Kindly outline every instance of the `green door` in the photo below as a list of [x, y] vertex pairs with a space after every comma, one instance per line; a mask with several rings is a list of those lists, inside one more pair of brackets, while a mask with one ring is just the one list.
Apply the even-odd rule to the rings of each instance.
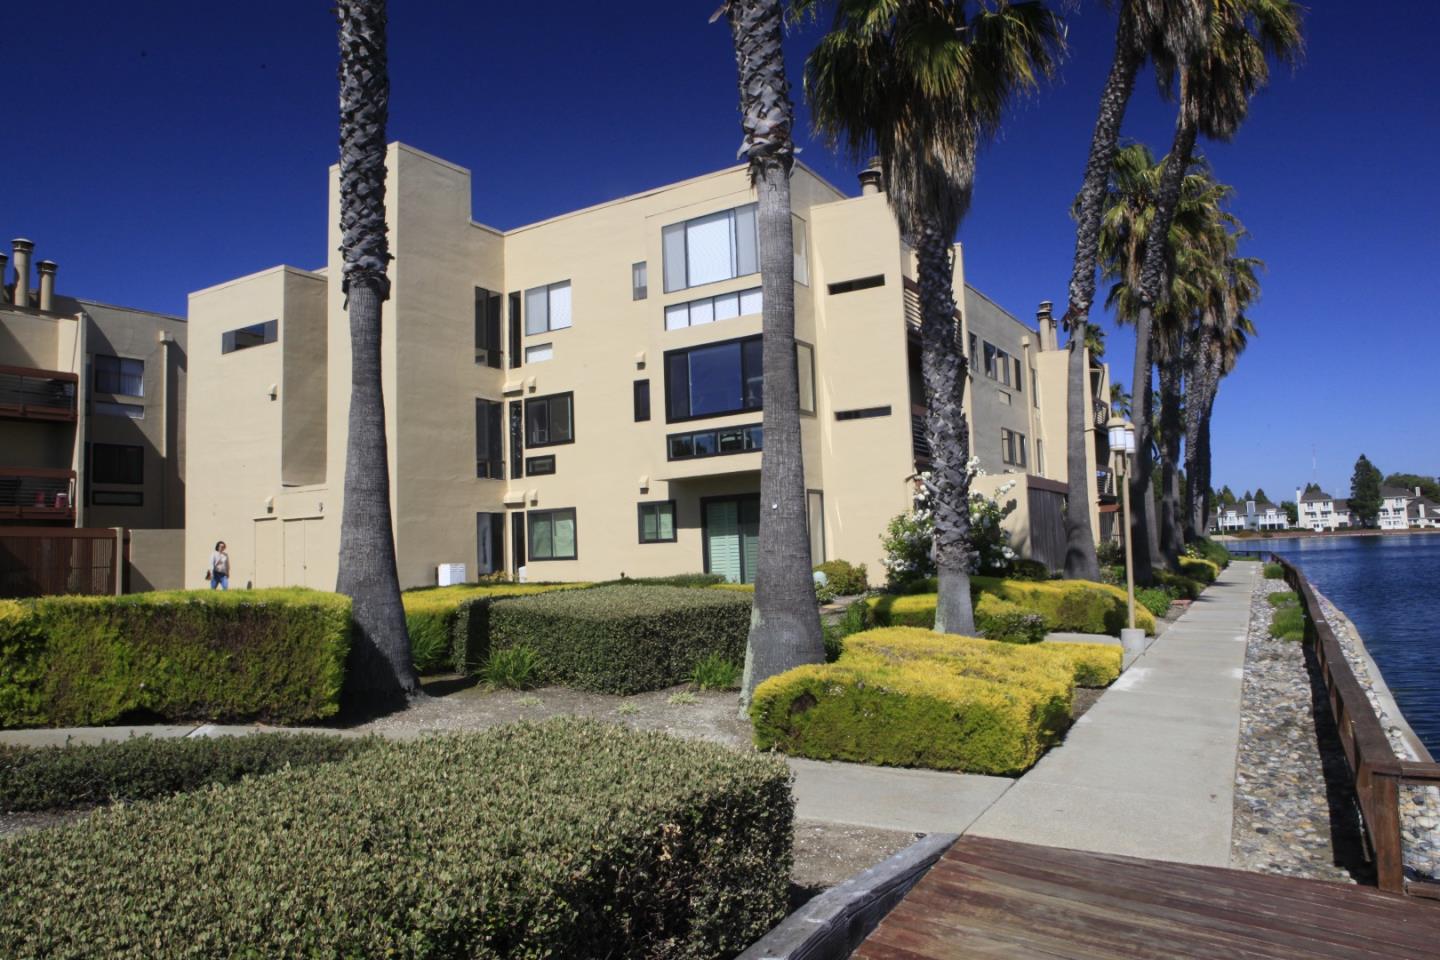
[[753, 583], [758, 552], [759, 495], [737, 496], [704, 500], [704, 546], [706, 571], [724, 575], [729, 582]]

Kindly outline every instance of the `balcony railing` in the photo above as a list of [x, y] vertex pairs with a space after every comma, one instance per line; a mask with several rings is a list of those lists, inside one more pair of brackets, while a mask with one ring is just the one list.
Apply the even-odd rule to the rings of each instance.
[[73, 470], [56, 469], [0, 467], [0, 520], [20, 520], [29, 521], [46, 520], [73, 521], [75, 514], [74, 504], [75, 498], [76, 474]]
[[65, 422], [75, 422], [77, 418], [77, 401], [78, 375], [71, 373], [0, 365], [0, 418]]

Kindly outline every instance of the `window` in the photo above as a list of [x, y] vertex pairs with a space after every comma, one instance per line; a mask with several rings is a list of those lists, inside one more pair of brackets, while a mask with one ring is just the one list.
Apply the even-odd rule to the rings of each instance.
[[143, 396], [144, 360], [96, 354], [93, 359], [93, 388], [97, 393], [118, 394], [137, 397]]
[[501, 365], [501, 318], [502, 296], [476, 286], [475, 291], [474, 326], [475, 354], [475, 363], [499, 369]]
[[553, 344], [549, 343], [526, 346], [524, 356], [526, 364], [548, 361], [553, 359]]
[[1036, 448], [1037, 470], [1042, 477], [1045, 473], [1045, 464], [1043, 439], [1036, 439]]
[[[984, 348], [984, 373], [990, 379], [995, 380], [1006, 386], [1012, 386], [1012, 357], [1005, 351], [986, 341], [982, 344]], [[1020, 367], [1018, 361], [1014, 361], [1014, 377], [1018, 381]]]
[[836, 420], [853, 420], [891, 416], [892, 408], [887, 405], [876, 407], [836, 411]]
[[809, 490], [807, 494], [807, 524], [810, 537], [811, 560], [813, 564], [819, 564], [825, 561], [825, 544], [823, 514], [823, 495], [821, 491]]
[[573, 443], [573, 392], [544, 397], [530, 398], [525, 401], [525, 444], [531, 447]]
[[512, 292], [508, 295], [509, 305], [509, 342], [508, 346], [509, 366], [513, 369], [521, 366], [522, 322], [522, 295], [518, 292]]
[[667, 440], [667, 460], [684, 460], [761, 451], [763, 447], [763, 431], [760, 423], [747, 426], [715, 429], [668, 435]]
[[1037, 408], [1039, 407], [1038, 384], [1035, 367], [1030, 366], [1030, 377], [1032, 400], [1032, 405]]
[[1022, 366], [1021, 361], [1017, 358], [1013, 358], [1014, 373], [1013, 386], [1018, 391], [1023, 392]]
[[530, 561], [561, 560], [573, 560], [577, 557], [576, 518], [575, 508], [558, 510], [532, 511], [528, 513], [529, 557]]
[[671, 305], [665, 308], [665, 329], [670, 330], [744, 316], [761, 314], [763, 306], [763, 297], [760, 287]]
[[651, 417], [650, 398], [650, 380], [635, 380], [633, 386], [634, 422], [642, 422], [649, 421]]
[[278, 335], [278, 320], [270, 320], [265, 322], [244, 327], [222, 333], [222, 355], [233, 352], [276, 342]]
[[502, 403], [478, 398], [475, 403], [476, 423], [476, 446], [477, 478], [503, 479], [503, 423]]
[[508, 410], [509, 420], [510, 460], [511, 464], [510, 473], [510, 479], [517, 479], [523, 477], [523, 431], [522, 400], [510, 401]]
[[665, 356], [666, 369], [667, 420], [671, 422], [759, 410], [763, 403], [762, 339], [757, 336], [668, 352]]
[[1003, 463], [1024, 468], [1027, 464], [1026, 449], [1026, 439], [1024, 435], [1017, 432], [1002, 428], [1001, 433], [1001, 454]]
[[756, 227], [756, 203], [666, 226], [661, 230], [664, 265], [664, 289], [666, 293], [758, 272], [758, 237]]
[[94, 400], [93, 405], [93, 412], [98, 415], [122, 417], [137, 420], [144, 420], [144, 405]]
[[91, 450], [91, 483], [143, 485], [144, 451], [142, 446], [99, 443], [93, 443]]
[[525, 333], [531, 335], [572, 327], [571, 292], [570, 280], [525, 290]]
[[808, 263], [808, 243], [804, 221], [792, 214], [793, 282], [809, 286]]
[[977, 356], [977, 336], [972, 333], [968, 335], [969, 351], [967, 359], [972, 367], [975, 364]]
[[648, 292], [648, 267], [647, 262], [632, 263], [632, 300], [636, 301], [646, 299]]
[[546, 475], [553, 475], [556, 471], [556, 459], [554, 455], [526, 458], [525, 465], [526, 473], [531, 476]]
[[143, 491], [113, 491], [91, 490], [91, 504], [97, 506], [127, 506], [136, 507], [143, 506]]
[[827, 288], [830, 295], [836, 295], [883, 286], [885, 282], [884, 274], [827, 284]]
[[638, 504], [639, 543], [676, 542], [675, 515], [676, 504], [674, 500], [661, 501]]
[[799, 394], [799, 409], [801, 413], [813, 415], [816, 411], [815, 368], [813, 346], [796, 340], [797, 375]]

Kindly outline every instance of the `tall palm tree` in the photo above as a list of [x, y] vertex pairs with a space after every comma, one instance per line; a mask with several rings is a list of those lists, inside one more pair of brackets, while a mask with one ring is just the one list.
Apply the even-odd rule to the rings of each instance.
[[1121, 0], [1112, 64], [1103, 89], [1082, 184], [1076, 200], [1076, 247], [1068, 294], [1069, 304], [1061, 322], [1069, 334], [1067, 401], [1067, 426], [1066, 577], [1093, 580], [1098, 579], [1095, 539], [1090, 520], [1089, 470], [1085, 459], [1090, 435], [1084, 396], [1087, 366], [1081, 345], [1087, 344], [1087, 329], [1095, 292], [1103, 200], [1113, 164], [1123, 120], [1138, 71], [1148, 59], [1154, 66], [1163, 90], [1169, 83], [1178, 56], [1184, 56], [1203, 34], [1202, 0]]
[[[1156, 305], [1163, 294], [1166, 262], [1165, 243], [1199, 134], [1221, 141], [1231, 140], [1248, 113], [1249, 99], [1269, 82], [1269, 57], [1294, 62], [1303, 50], [1302, 22], [1303, 8], [1292, 0], [1206, 0], [1205, 34], [1203, 42], [1180, 61], [1177, 74], [1180, 100], [1172, 146], [1158, 186], [1155, 211], [1146, 238], [1144, 259], [1137, 292], [1139, 301], [1133, 378], [1138, 395], [1148, 392], [1151, 367], [1151, 333]], [[1137, 431], [1137, 464], [1131, 478], [1132, 497], [1144, 495], [1151, 489], [1150, 424], [1141, 419]], [[1132, 520], [1132, 534], [1142, 544], [1152, 537], [1142, 510]]]
[[[933, 462], [925, 482], [935, 521], [934, 556], [939, 582], [935, 629], [944, 633], [975, 633], [969, 588], [969, 433], [963, 406], [968, 364], [958, 341], [953, 282], [953, 242], [973, 192], [976, 152], [980, 139], [994, 134], [1012, 97], [1051, 73], [1064, 40], [1061, 21], [1041, 3], [994, 1], [971, 14], [960, 0], [837, 0], [833, 26], [806, 62], [806, 88], [818, 130], [834, 143], [843, 142], [857, 161], [873, 153], [879, 157], [886, 193], [905, 240], [915, 250], [921, 310], [922, 374], [927, 400], [926, 428]], [[823, 0], [796, 0], [797, 11], [814, 13]]]
[[416, 695], [420, 687], [412, 662], [397, 573], [391, 514], [385, 410], [381, 378], [381, 311], [390, 289], [386, 271], [389, 259], [385, 201], [386, 175], [386, 129], [389, 89], [386, 50], [386, 5], [384, 0], [336, 0], [339, 30], [340, 198], [344, 289], [350, 321], [352, 369], [337, 591], [351, 597], [354, 634], [347, 672], [347, 688], [369, 706], [390, 707]]
[[763, 291], [763, 410], [764, 450], [761, 473], [761, 511], [755, 591], [741, 694], [742, 703], [747, 705], [756, 686], [766, 678], [804, 663], [824, 663], [824, 646], [814, 594], [802, 452], [794, 323], [794, 260], [789, 176], [793, 162], [793, 111], [782, 51], [782, 12], [780, 0], [727, 0], [712, 19], [727, 16], [733, 36], [738, 69], [744, 153], [748, 158], [751, 180], [758, 194], [757, 224]]

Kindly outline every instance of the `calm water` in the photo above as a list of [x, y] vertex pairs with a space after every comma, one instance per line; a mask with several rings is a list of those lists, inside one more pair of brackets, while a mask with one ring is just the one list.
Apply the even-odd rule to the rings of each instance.
[[1356, 624], [1410, 725], [1434, 756], [1440, 757], [1440, 535], [1421, 534], [1322, 538], [1281, 538], [1237, 544], [1243, 550], [1258, 549], [1278, 553], [1295, 563], [1307, 578]]

